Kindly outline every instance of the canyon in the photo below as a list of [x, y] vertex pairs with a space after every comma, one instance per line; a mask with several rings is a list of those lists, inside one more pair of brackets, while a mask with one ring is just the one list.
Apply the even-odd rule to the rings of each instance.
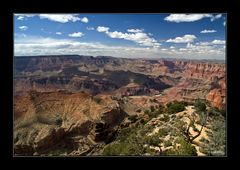
[[139, 59], [119, 58], [104, 56], [58, 55], [54, 56], [14, 56], [14, 153], [17, 155], [51, 155], [51, 152], [57, 152], [62, 149], [66, 150], [67, 155], [96, 155], [100, 153], [106, 142], [112, 142], [119, 129], [130, 125], [125, 117], [137, 115], [143, 115], [145, 110], [151, 107], [156, 107], [176, 101], [183, 102], [192, 102], [198, 100], [202, 100], [207, 102], [209, 106], [221, 110], [226, 110], [226, 70], [225, 63], [215, 61], [211, 61], [171, 59]]

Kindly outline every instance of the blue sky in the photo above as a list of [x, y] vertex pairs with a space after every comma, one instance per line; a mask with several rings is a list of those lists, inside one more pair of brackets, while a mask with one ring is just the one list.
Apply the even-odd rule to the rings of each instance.
[[14, 51], [15, 55], [37, 55], [68, 54], [91, 55], [93, 56], [102, 55], [131, 58], [167, 58], [165, 57], [176, 58], [203, 59], [225, 59], [225, 42], [226, 14], [14, 14]]

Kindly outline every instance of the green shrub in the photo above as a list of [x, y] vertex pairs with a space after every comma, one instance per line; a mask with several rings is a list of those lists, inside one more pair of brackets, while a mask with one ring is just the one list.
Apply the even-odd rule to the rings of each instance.
[[145, 110], [144, 113], [145, 114], [147, 115], [151, 112], [149, 110]]
[[150, 106], [150, 111], [152, 112], [156, 111], [155, 110], [154, 106]]
[[171, 102], [173, 103], [168, 103], [167, 106], [167, 112], [171, 114], [177, 113], [185, 110], [185, 105], [179, 102]]
[[196, 132], [199, 132], [199, 130], [195, 127], [192, 129]]
[[163, 117], [159, 120], [166, 122], [168, 122], [170, 119], [169, 115], [166, 115], [165, 113], [164, 117]]
[[164, 141], [164, 147], [167, 147], [172, 146], [172, 142], [168, 140], [169, 141]]
[[181, 139], [183, 138], [179, 139], [180, 147], [178, 148], [173, 148], [166, 151], [165, 152], [164, 154], [167, 155], [175, 155], [190, 156], [197, 156], [197, 153], [196, 148], [189, 143], [183, 139]]
[[226, 111], [225, 110], [221, 110], [217, 108], [210, 108], [209, 112], [208, 110], [208, 115], [211, 117], [217, 117], [221, 116], [225, 117], [226, 113]]
[[203, 102], [199, 100], [197, 100], [194, 104], [195, 109], [196, 107], [197, 112], [205, 112], [206, 110], [206, 104]]
[[102, 154], [105, 155], [112, 156], [127, 155], [125, 156], [132, 155], [142, 155], [144, 152], [144, 148], [141, 146], [134, 143], [124, 142], [115, 142], [110, 144], [105, 147]]
[[207, 143], [209, 143], [209, 140], [205, 139], [207, 138], [202, 137], [200, 140], [200, 142]]
[[160, 142], [161, 143], [162, 142], [159, 138], [159, 136], [158, 135], [154, 135], [152, 136], [148, 136], [144, 138], [144, 140], [146, 143], [147, 144], [154, 146], [158, 146]]
[[126, 140], [130, 133], [131, 133], [132, 129], [128, 127], [127, 128], [121, 129], [122, 130], [118, 133], [117, 138], [117, 140], [122, 141]]
[[137, 117], [139, 116], [136, 115], [131, 115], [127, 118], [133, 123], [137, 121]]
[[169, 130], [166, 128], [162, 128], [164, 129], [160, 129], [158, 133], [159, 138], [160, 137], [164, 137], [169, 134]]

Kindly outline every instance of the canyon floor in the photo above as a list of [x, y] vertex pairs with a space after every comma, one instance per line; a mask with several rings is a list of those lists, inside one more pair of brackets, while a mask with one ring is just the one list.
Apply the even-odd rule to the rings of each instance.
[[225, 119], [226, 97], [225, 64], [221, 62], [175, 60], [159, 59], [161, 60], [130, 59], [101, 56], [97, 57], [72, 55], [63, 55], [61, 56], [23, 56], [15, 57], [14, 94], [14, 127], [13, 138], [15, 156], [148, 156], [224, 156], [226, 148], [225, 131], [226, 126]]

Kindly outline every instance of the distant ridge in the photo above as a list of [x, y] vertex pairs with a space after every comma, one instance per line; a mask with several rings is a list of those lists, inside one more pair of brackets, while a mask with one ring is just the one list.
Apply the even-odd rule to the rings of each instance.
[[71, 54], [67, 54], [65, 55], [44, 55], [26, 56], [13, 56], [16, 58], [37, 58], [35, 57], [41, 58], [58, 57], [68, 57], [82, 59], [80, 58], [90, 59], [94, 59], [92, 58], [99, 59], [126, 59], [139, 60], [137, 59], [144, 60], [159, 60], [174, 61], [178, 60], [179, 61], [196, 62], [200, 62], [199, 61], [206, 63], [204, 62], [213, 63], [225, 64], [226, 62], [225, 60], [209, 59], [195, 59], [177, 58], [131, 58], [123, 57], [105, 56], [97, 56], [85, 55]]

